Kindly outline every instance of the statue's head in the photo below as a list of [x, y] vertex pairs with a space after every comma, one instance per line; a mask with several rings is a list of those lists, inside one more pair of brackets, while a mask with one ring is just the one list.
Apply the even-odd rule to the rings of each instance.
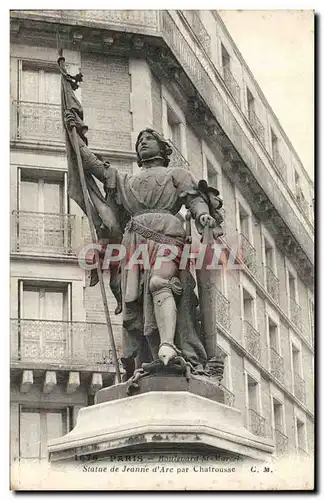
[[164, 166], [167, 167], [170, 161], [169, 157], [172, 152], [171, 146], [168, 141], [165, 140], [163, 136], [154, 130], [149, 128], [146, 128], [139, 133], [136, 143], [135, 147], [137, 156], [137, 162], [139, 166], [141, 166], [150, 160], [155, 159], [161, 159]]

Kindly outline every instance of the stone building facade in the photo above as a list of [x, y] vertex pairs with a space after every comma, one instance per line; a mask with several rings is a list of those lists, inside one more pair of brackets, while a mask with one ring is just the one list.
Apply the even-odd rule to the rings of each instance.
[[[114, 370], [99, 287], [89, 288], [87, 274], [78, 264], [78, 252], [90, 239], [87, 221], [78, 207], [67, 195], [67, 168], [60, 116], [60, 77], [56, 65], [58, 41], [63, 50], [71, 74], [77, 73], [81, 66], [84, 79], [78, 94], [84, 108], [90, 147], [119, 168], [131, 172], [137, 168], [134, 147], [137, 133], [146, 126], [153, 127], [174, 143], [172, 164], [190, 168], [198, 178], [204, 178], [219, 189], [224, 200], [225, 230], [224, 247], [239, 251], [237, 268], [220, 271], [218, 276], [219, 306], [216, 314], [219, 345], [226, 355], [224, 385], [229, 403], [242, 411], [248, 428], [257, 435], [274, 438], [277, 456], [287, 453], [313, 454], [314, 392], [314, 322], [313, 269], [314, 226], [313, 209], [314, 187], [288, 138], [216, 11], [122, 11], [31, 10], [10, 12], [11, 39], [10, 76], [11, 104], [11, 327], [10, 331], [11, 413], [11, 461], [46, 460], [46, 441], [64, 434], [73, 427], [79, 408], [92, 404], [95, 390], [114, 383]], [[119, 350], [121, 339], [121, 318], [113, 313], [115, 303], [107, 287], [114, 333]]]

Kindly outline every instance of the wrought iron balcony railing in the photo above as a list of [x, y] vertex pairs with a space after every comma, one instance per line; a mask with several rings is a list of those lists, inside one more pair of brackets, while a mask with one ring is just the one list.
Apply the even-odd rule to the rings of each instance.
[[12, 249], [15, 252], [28, 253], [40, 253], [64, 255], [75, 255], [72, 245], [75, 227], [75, 216], [68, 214], [56, 214], [21, 211], [14, 211], [12, 214], [13, 221], [12, 232], [12, 238], [13, 242]]
[[250, 323], [246, 320], [244, 320], [244, 339], [246, 348], [250, 354], [252, 354], [256, 359], [260, 361], [261, 359], [261, 350], [260, 335]]
[[[71, 365], [96, 365], [100, 366], [104, 369], [106, 365], [112, 365], [112, 353], [111, 348], [107, 339], [107, 324], [95, 323], [39, 320], [33, 319], [11, 319], [11, 362], [18, 362], [47, 363], [60, 365], [64, 364]], [[120, 326], [115, 326], [116, 333], [120, 334]], [[117, 347], [120, 351], [120, 343], [118, 338], [116, 342]]]
[[252, 127], [255, 133], [261, 142], [265, 145], [265, 128], [256, 114], [252, 109], [249, 109], [248, 116]]
[[260, 436], [265, 437], [266, 433], [265, 428], [265, 418], [263, 417], [253, 409], [249, 408], [249, 423], [251, 432], [256, 435]]
[[277, 167], [284, 180], [287, 182], [287, 166], [280, 155], [276, 150], [273, 155], [273, 160]]
[[217, 288], [216, 290], [217, 300], [216, 319], [225, 330], [230, 331], [230, 303], [228, 299], [223, 295], [221, 291]]
[[271, 268], [267, 267], [266, 268], [266, 287], [269, 294], [270, 294], [277, 304], [279, 304], [279, 280], [277, 276], [274, 273]]
[[22, 16], [30, 16], [48, 21], [48, 18], [51, 18], [59, 23], [75, 24], [86, 25], [90, 23], [93, 25], [102, 25], [103, 29], [106, 25], [127, 26], [128, 30], [132, 28], [138, 30], [141, 28], [148, 28], [154, 31], [158, 30], [157, 18], [158, 14], [158, 10], [128, 10], [124, 9], [120, 10], [71, 10], [67, 9], [59, 10], [49, 10], [45, 10], [11, 11], [11, 17]]
[[284, 366], [283, 359], [277, 352], [274, 348], [270, 348], [270, 360], [271, 372], [279, 381], [283, 383], [284, 381]]
[[306, 394], [305, 381], [296, 373], [294, 373], [294, 394], [301, 402], [305, 403], [306, 401]]
[[219, 386], [224, 393], [224, 404], [225, 404], [232, 407], [234, 406], [235, 399], [235, 395], [228, 389], [222, 384], [219, 385]]
[[254, 276], [255, 275], [257, 274], [256, 259], [256, 250], [246, 237], [245, 235], [241, 233], [240, 236], [240, 240], [242, 256], [242, 259], [244, 263]]
[[34, 102], [13, 101], [12, 119], [11, 120], [13, 128], [11, 137], [16, 140], [29, 141], [29, 140], [53, 143], [63, 142], [64, 140], [61, 113], [61, 105], [59, 104], [40, 103]]
[[301, 308], [294, 298], [290, 296], [290, 318], [291, 320], [300, 331], [302, 331], [302, 325], [301, 312]]
[[170, 162], [169, 167], [178, 167], [183, 168], [187, 170], [189, 170], [190, 166], [188, 161], [185, 158], [177, 147], [172, 141], [172, 140], [168, 139], [172, 147], [172, 153], [170, 157]]
[[209, 56], [211, 52], [211, 38], [209, 34], [199, 17], [198, 13], [194, 10], [183, 10], [183, 13], [193, 30], [201, 44], [204, 48]]
[[233, 97], [240, 108], [241, 106], [241, 102], [240, 87], [235, 78], [228, 67], [224, 66], [223, 69], [224, 79], [225, 83]]
[[274, 430], [274, 437], [275, 441], [276, 453], [278, 456], [282, 456], [286, 454], [288, 451], [288, 438], [280, 429], [276, 428]]

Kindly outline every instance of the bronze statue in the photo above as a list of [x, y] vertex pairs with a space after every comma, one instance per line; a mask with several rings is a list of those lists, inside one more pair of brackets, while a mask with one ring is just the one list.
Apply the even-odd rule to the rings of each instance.
[[[79, 136], [79, 145], [85, 173], [94, 175], [103, 184], [108, 202], [112, 201], [118, 208], [120, 221], [124, 221], [122, 244], [127, 250], [127, 255], [120, 263], [122, 300], [123, 328], [123, 355], [122, 360], [126, 373], [126, 380], [132, 376], [136, 367], [151, 368], [163, 365], [186, 371], [189, 367], [198, 374], [214, 370], [208, 360], [201, 333], [201, 327], [197, 313], [198, 300], [194, 292], [195, 282], [188, 268], [179, 269], [182, 250], [188, 237], [178, 211], [185, 205], [195, 220], [198, 231], [202, 233], [204, 227], [209, 227], [215, 238], [222, 234], [220, 223], [222, 219], [218, 211], [222, 204], [217, 190], [208, 187], [205, 181], [198, 183], [190, 171], [180, 168], [168, 168], [172, 149], [170, 144], [154, 130], [147, 128], [139, 133], [136, 144], [137, 163], [141, 168], [140, 172], [132, 175], [122, 172], [99, 159], [87, 146]], [[139, 253], [140, 248], [146, 248], [149, 267], [142, 264], [131, 265], [132, 256]], [[156, 260], [160, 255], [168, 255], [169, 247], [177, 249], [177, 256], [170, 260], [163, 262], [161, 266], [155, 266]], [[74, 114], [65, 112], [65, 121], [68, 127], [74, 126]]]

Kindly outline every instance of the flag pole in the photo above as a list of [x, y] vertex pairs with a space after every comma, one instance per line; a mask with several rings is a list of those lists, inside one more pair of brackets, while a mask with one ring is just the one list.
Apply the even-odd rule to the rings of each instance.
[[[71, 130], [73, 146], [76, 155], [81, 187], [85, 203], [86, 213], [89, 222], [91, 237], [94, 244], [98, 243], [97, 235], [95, 229], [93, 218], [92, 210], [85, 178], [80, 150], [79, 146], [77, 130], [76, 129], [76, 125], [72, 125]], [[117, 356], [117, 352], [114, 338], [112, 328], [109, 311], [106, 293], [100, 259], [100, 255], [99, 251], [96, 247], [94, 250], [95, 261], [97, 265], [97, 270], [100, 287], [103, 303], [109, 338], [110, 344], [112, 348], [112, 352], [113, 362], [115, 366], [117, 383], [121, 383], [121, 375]], [[59, 66], [65, 69], [64, 60], [62, 56], [62, 48], [59, 52], [60, 58]]]

